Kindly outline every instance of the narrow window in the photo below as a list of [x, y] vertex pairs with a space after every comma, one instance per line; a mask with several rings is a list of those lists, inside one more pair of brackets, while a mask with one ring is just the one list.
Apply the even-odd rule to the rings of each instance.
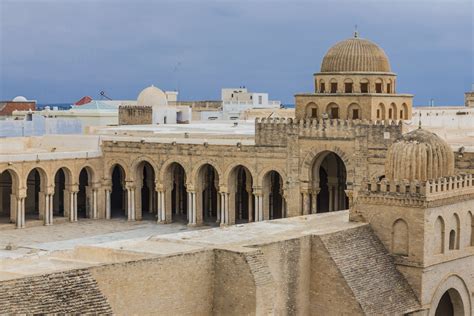
[[403, 110], [400, 110], [400, 117], [399, 115], [400, 119], [403, 119]]
[[333, 82], [332, 84], [331, 82], [331, 93], [337, 93], [337, 82]]
[[317, 118], [317, 108], [312, 108], [311, 111], [311, 117], [313, 118]]
[[391, 93], [391, 85], [389, 82], [387, 85], [387, 93]]
[[389, 109], [389, 114], [388, 112], [389, 116], [388, 114], [390, 120], [391, 118], [392, 120], [392, 109]]
[[335, 108], [331, 108], [331, 118], [334, 119], [339, 119], [339, 112], [337, 107], [333, 107]]
[[456, 246], [456, 234], [455, 230], [451, 230], [449, 236], [449, 250], [454, 250]]
[[361, 93], [368, 93], [368, 83], [361, 83], [360, 86]]
[[353, 84], [351, 83], [345, 83], [345, 93], [352, 93], [353, 91]]
[[359, 119], [359, 110], [357, 109], [353, 109], [352, 117], [355, 121], [355, 119]]
[[376, 83], [376, 93], [382, 93], [382, 83]]
[[377, 109], [377, 119], [380, 119], [380, 109]]
[[325, 93], [325, 84], [326, 83], [322, 82], [320, 84], [320, 93]]

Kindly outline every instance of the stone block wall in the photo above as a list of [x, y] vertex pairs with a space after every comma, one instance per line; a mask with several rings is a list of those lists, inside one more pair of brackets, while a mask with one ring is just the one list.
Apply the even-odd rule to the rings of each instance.
[[119, 106], [119, 125], [141, 125], [152, 124], [152, 107], [148, 106]]

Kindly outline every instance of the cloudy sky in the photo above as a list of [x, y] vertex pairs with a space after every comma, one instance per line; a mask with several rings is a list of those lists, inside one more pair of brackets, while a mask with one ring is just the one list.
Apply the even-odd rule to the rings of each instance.
[[223, 0], [219, 1], [199, 0], [139, 1], [85, 0], [0, 0], [0, 101], [20, 95], [46, 103], [74, 102], [86, 94], [96, 98], [102, 89], [114, 99], [135, 99], [142, 88], [152, 84], [166, 90], [180, 89], [180, 100], [219, 99], [221, 88], [244, 86], [253, 91], [270, 93], [270, 98], [293, 104], [294, 93], [312, 91], [312, 73], [319, 71], [321, 60], [328, 48], [337, 42], [351, 36], [357, 23], [361, 37], [370, 39], [382, 46], [390, 58], [392, 70], [398, 74], [398, 92], [415, 93], [415, 104], [427, 104], [432, 97], [438, 105], [462, 104], [465, 91], [469, 90], [474, 79], [473, 0], [316, 0], [312, 1], [292, 0]]

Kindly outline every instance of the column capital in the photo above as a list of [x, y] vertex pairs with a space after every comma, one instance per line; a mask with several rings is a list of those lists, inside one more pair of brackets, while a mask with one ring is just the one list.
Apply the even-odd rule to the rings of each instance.
[[44, 192], [45, 194], [50, 195], [55, 193], [55, 187], [52, 185], [45, 188], [47, 189]]
[[222, 185], [220, 186], [219, 187], [219, 193], [227, 193], [228, 191], [228, 190], [227, 186]]
[[66, 185], [66, 189], [71, 192], [78, 192], [79, 190], [79, 185], [77, 184], [73, 184], [69, 185]]

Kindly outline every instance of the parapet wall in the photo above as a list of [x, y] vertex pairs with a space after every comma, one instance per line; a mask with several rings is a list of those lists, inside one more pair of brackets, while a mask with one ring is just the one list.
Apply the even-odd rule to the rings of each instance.
[[331, 119], [320, 119], [266, 118], [257, 118], [255, 122], [255, 140], [257, 145], [264, 146], [287, 146], [289, 136], [296, 135], [300, 138], [333, 139], [343, 139], [354, 138], [360, 136], [367, 136], [373, 139], [383, 138], [389, 139], [394, 135], [401, 135], [402, 131], [402, 121], [388, 121], [349, 120]]
[[411, 204], [414, 206], [420, 206], [427, 202], [470, 195], [474, 195], [474, 175], [469, 174], [450, 177], [445, 177], [433, 180], [429, 180], [425, 182], [413, 181], [390, 181], [386, 179], [367, 181], [364, 183], [365, 189], [359, 193], [360, 202], [364, 203], [371, 199], [374, 202], [389, 203], [390, 199], [397, 204]]
[[119, 125], [139, 125], [152, 124], [152, 107], [148, 106], [134, 106], [129, 105], [125, 106], [119, 106]]

